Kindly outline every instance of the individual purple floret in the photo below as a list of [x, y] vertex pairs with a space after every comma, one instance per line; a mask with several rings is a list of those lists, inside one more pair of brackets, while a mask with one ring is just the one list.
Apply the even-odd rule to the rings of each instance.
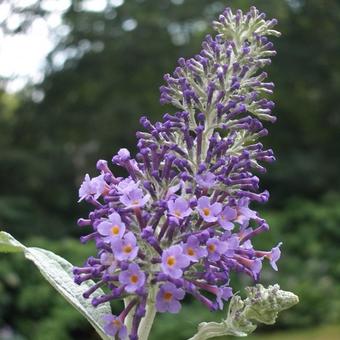
[[[166, 113], [161, 121], [155, 123], [143, 116], [140, 121], [144, 131], [137, 132], [137, 153], [135, 157], [124, 147], [112, 158], [113, 165], [123, 168], [126, 177], [116, 177], [104, 159], [97, 162], [98, 176], [91, 179], [87, 174], [79, 190], [79, 200], [91, 204], [93, 209], [86, 217], [78, 220], [78, 226], [91, 229], [87, 235], [81, 237], [82, 243], [94, 241], [98, 253], [86, 260], [83, 266], [74, 268], [74, 278], [77, 285], [91, 279], [95, 282], [82, 296], [91, 299], [93, 306], [124, 299], [125, 307], [119, 316], [107, 315], [104, 320], [105, 332], [120, 339], [136, 340], [146, 329], [144, 321], [150, 322], [156, 311], [176, 313], [182, 308], [180, 302], [187, 293], [212, 311], [223, 308], [225, 303], [232, 295], [231, 274], [247, 275], [255, 280], [259, 279], [264, 261], [268, 261], [275, 271], [281, 253], [279, 244], [270, 251], [255, 250], [251, 240], [270, 229], [267, 222], [251, 207], [253, 203], [265, 203], [269, 198], [268, 191], [259, 191], [259, 175], [266, 171], [263, 163], [275, 160], [272, 149], [265, 149], [258, 139], [269, 134], [263, 123], [276, 121], [272, 111], [274, 104], [268, 97], [273, 91], [274, 84], [266, 80], [267, 74], [262, 69], [270, 63], [275, 52], [268, 36], [280, 34], [273, 29], [277, 20], [266, 20], [264, 14], [252, 7], [248, 13], [232, 12], [228, 7], [212, 25], [218, 34], [205, 38], [200, 52], [187, 60], [180, 58], [173, 74], [164, 75], [165, 84], [161, 88], [161, 103], [173, 105], [178, 111], [173, 114]], [[96, 290], [101, 287], [101, 294]]]
[[206, 248], [200, 245], [200, 242], [196, 236], [192, 235], [188, 237], [187, 241], [183, 246], [183, 253], [193, 262], [197, 262], [203, 257], [207, 255], [207, 251]]
[[139, 188], [139, 182], [136, 182], [130, 178], [126, 178], [119, 181], [116, 187], [117, 191], [121, 193], [122, 194], [127, 194], [130, 192]]
[[213, 173], [209, 172], [207, 172], [196, 176], [196, 181], [198, 185], [199, 186], [204, 189], [208, 189], [213, 187], [216, 182], [216, 177]]
[[91, 179], [89, 175], [87, 174], [86, 173], [84, 180], [79, 189], [79, 202], [86, 198], [86, 197], [91, 196], [95, 198], [93, 199], [98, 199], [105, 191], [108, 186], [107, 185], [104, 179], [104, 175], [102, 174], [98, 176]]
[[140, 189], [134, 189], [130, 190], [126, 190], [120, 198], [120, 202], [128, 208], [135, 208], [142, 207], [146, 204], [150, 197], [150, 195], [148, 194], [144, 195], [143, 191]]
[[203, 196], [198, 199], [197, 204], [197, 209], [200, 215], [203, 219], [205, 222], [209, 222], [209, 223], [217, 221], [220, 214], [222, 210], [222, 204], [217, 202], [215, 203], [211, 203], [209, 197], [205, 196]]
[[111, 242], [118, 238], [121, 238], [125, 232], [125, 224], [123, 223], [119, 214], [115, 212], [113, 212], [113, 213], [109, 215], [107, 220], [104, 220], [98, 224], [97, 229], [97, 230], [102, 237], [104, 241]]
[[114, 336], [118, 335], [119, 339], [124, 340], [122, 339], [127, 339], [128, 337], [127, 329], [123, 322], [119, 317], [112, 315], [105, 315], [103, 319], [105, 323], [104, 328], [105, 332], [109, 335], [114, 337]]
[[278, 268], [276, 262], [280, 259], [281, 255], [281, 252], [280, 247], [282, 244], [282, 242], [280, 242], [277, 246], [273, 248], [268, 256], [270, 263], [270, 264], [275, 271], [278, 271]]
[[230, 221], [235, 221], [237, 217], [237, 213], [236, 209], [231, 208], [228, 206], [227, 205], [219, 215], [218, 217], [218, 221], [222, 228], [226, 230], [231, 230], [234, 228], [234, 224]]
[[270, 264], [275, 271], [279, 270], [278, 269], [276, 262], [280, 259], [281, 255], [281, 251], [280, 248], [282, 244], [282, 242], [281, 242], [269, 252], [263, 251], [256, 251], [256, 255], [265, 257], [269, 259]]
[[161, 268], [164, 273], [174, 278], [179, 278], [182, 276], [183, 272], [183, 268], [188, 267], [190, 263], [190, 259], [187, 255], [183, 253], [183, 249], [178, 245], [173, 245], [175, 246], [172, 246], [168, 249], [164, 250], [162, 256]]
[[207, 249], [208, 257], [209, 260], [216, 261], [220, 259], [223, 254], [227, 251], [227, 243], [223, 241], [216, 237], [217, 238], [212, 238], [207, 241], [206, 245]]
[[134, 263], [130, 263], [127, 270], [123, 271], [120, 272], [119, 277], [119, 281], [124, 287], [126, 292], [131, 293], [144, 286], [145, 280], [145, 273], [141, 271], [139, 266], [138, 265]]
[[156, 308], [158, 312], [162, 312], [178, 313], [181, 308], [181, 305], [179, 301], [183, 299], [185, 295], [185, 293], [183, 289], [176, 288], [176, 287], [173, 283], [169, 282], [162, 285], [161, 285], [156, 297]]
[[243, 226], [243, 227], [247, 227], [249, 223], [250, 219], [255, 219], [257, 215], [257, 213], [248, 207], [249, 203], [249, 199], [247, 198], [243, 198], [239, 200], [238, 204], [235, 208], [237, 212], [237, 214], [234, 220], [234, 222], [236, 222]]
[[112, 275], [117, 267], [117, 261], [111, 252], [103, 252], [100, 256], [100, 263], [106, 267], [106, 270], [109, 275]]
[[189, 207], [189, 203], [184, 199], [185, 198], [179, 197], [173, 200], [169, 200], [167, 204], [168, 206], [169, 211], [169, 215], [171, 215], [178, 219], [182, 219], [190, 215], [192, 211], [193, 210]]
[[223, 301], [227, 301], [233, 295], [232, 293], [232, 289], [229, 287], [219, 287], [216, 294], [216, 300], [218, 304], [219, 308], [220, 309], [222, 310], [224, 306], [224, 305]]
[[121, 239], [116, 238], [112, 243], [112, 250], [116, 259], [120, 261], [131, 260], [135, 259], [137, 255], [138, 251], [137, 241], [136, 238], [132, 232], [129, 232]]

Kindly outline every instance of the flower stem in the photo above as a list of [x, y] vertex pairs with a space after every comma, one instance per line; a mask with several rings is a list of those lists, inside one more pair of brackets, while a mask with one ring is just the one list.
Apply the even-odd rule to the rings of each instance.
[[[132, 327], [133, 314], [134, 314], [132, 310], [130, 313], [128, 313], [124, 321], [124, 323], [127, 328], [128, 332], [130, 332]], [[132, 298], [130, 297], [128, 297], [124, 299], [124, 303], [125, 307], [126, 308], [132, 300]]]
[[[204, 323], [200, 324], [200, 326], [199, 330], [194, 336], [187, 340], [205, 340], [209, 339], [213, 337], [217, 337], [230, 335], [234, 335], [233, 332], [229, 332], [225, 324], [221, 323], [212, 322], [208, 323]], [[244, 333], [244, 334], [240, 336], [245, 336], [248, 334]]]
[[144, 317], [141, 321], [138, 331], [138, 334], [139, 340], [147, 340], [153, 324], [156, 313], [155, 302], [156, 288], [151, 288], [149, 294], [147, 301], [146, 308], [146, 313]]

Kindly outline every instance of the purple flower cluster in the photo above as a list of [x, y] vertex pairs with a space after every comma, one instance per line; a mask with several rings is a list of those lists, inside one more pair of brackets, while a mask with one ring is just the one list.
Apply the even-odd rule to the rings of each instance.
[[265, 150], [257, 140], [268, 133], [260, 120], [274, 122], [275, 118], [271, 113], [274, 103], [265, 97], [272, 92], [274, 85], [265, 81], [266, 73], [260, 71], [275, 53], [266, 35], [277, 35], [273, 28], [277, 20], [264, 20], [264, 14], [251, 7], [249, 13], [236, 12], [226, 9], [213, 26], [219, 33], [214, 37], [208, 36], [203, 43], [203, 50], [193, 58], [186, 60], [181, 58], [173, 75], [165, 75], [166, 85], [161, 87], [161, 102], [171, 104], [181, 110], [174, 114], [165, 114], [162, 122], [152, 123], [144, 116], [140, 121], [146, 131], [137, 133], [139, 151], [134, 160], [127, 149], [121, 149], [112, 159], [113, 164], [125, 168], [128, 177], [116, 177], [103, 159], [96, 164], [100, 175], [91, 179], [87, 174], [79, 191], [80, 199], [92, 204], [93, 208], [86, 219], [79, 219], [78, 225], [91, 227], [93, 232], [81, 238], [83, 243], [94, 239], [98, 252], [96, 257], [90, 257], [82, 267], [74, 268], [75, 281], [79, 284], [89, 279], [96, 280], [96, 285], [83, 295], [88, 298], [98, 287], [107, 286], [108, 294], [91, 299], [94, 306], [111, 300], [128, 298], [130, 302], [119, 316], [108, 316], [105, 320], [107, 334], [127, 338], [127, 330], [123, 320], [129, 313], [133, 313], [130, 339], [138, 339], [138, 327], [145, 313], [145, 307], [150, 289], [157, 288], [155, 307], [158, 312], [178, 313], [185, 294], [192, 295], [211, 310], [222, 309], [224, 302], [233, 295], [229, 284], [231, 272], [240, 272], [258, 280], [264, 258], [269, 260], [272, 267], [277, 270], [276, 262], [280, 256], [280, 244], [269, 251], [259, 251], [254, 249], [250, 239], [270, 228], [265, 220], [249, 207], [251, 202], [267, 202], [269, 195], [267, 191], [259, 192], [259, 179], [253, 172], [263, 173], [265, 169], [260, 163], [274, 161], [273, 150]]

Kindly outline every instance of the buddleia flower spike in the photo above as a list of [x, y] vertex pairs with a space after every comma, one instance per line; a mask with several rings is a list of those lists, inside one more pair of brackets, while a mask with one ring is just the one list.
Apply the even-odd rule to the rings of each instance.
[[92, 204], [92, 210], [86, 218], [79, 219], [78, 225], [92, 231], [81, 238], [82, 242], [94, 241], [97, 249], [95, 256], [89, 258], [83, 266], [74, 268], [74, 280], [79, 284], [90, 279], [97, 283], [83, 295], [88, 299], [98, 287], [105, 288], [106, 294], [92, 298], [92, 305], [97, 306], [107, 301], [125, 300], [125, 308], [118, 316], [108, 315], [105, 319], [107, 334], [122, 339], [147, 339], [155, 312], [179, 313], [184, 296], [190, 294], [212, 311], [223, 308], [225, 303], [233, 296], [229, 273], [236, 272], [249, 276], [258, 282], [263, 263], [267, 262], [277, 271], [276, 263], [280, 256], [280, 243], [271, 250], [256, 250], [251, 240], [269, 229], [268, 223], [251, 206], [253, 202], [265, 203], [269, 197], [268, 191], [259, 191], [259, 179], [257, 175], [265, 172], [264, 163], [276, 160], [272, 150], [265, 148], [258, 140], [269, 133], [262, 122], [275, 122], [276, 118], [272, 113], [275, 104], [267, 97], [273, 92], [274, 84], [267, 80], [267, 73], [261, 70], [270, 63], [275, 51], [268, 36], [280, 36], [274, 29], [277, 20], [266, 20], [264, 14], [253, 7], [245, 15], [239, 10], [234, 13], [228, 7], [212, 25], [218, 34], [205, 38], [200, 54], [188, 59], [180, 58], [173, 74], [164, 75], [165, 85], [160, 88], [162, 104], [172, 104], [178, 111], [174, 114], [165, 113], [161, 122], [151, 123], [147, 117], [140, 118], [143, 131], [137, 133], [138, 154], [133, 158], [127, 149], [121, 149], [112, 159], [113, 164], [126, 169], [127, 177], [116, 177], [104, 159], [97, 162], [99, 175], [91, 179], [87, 174], [79, 191], [80, 200]]

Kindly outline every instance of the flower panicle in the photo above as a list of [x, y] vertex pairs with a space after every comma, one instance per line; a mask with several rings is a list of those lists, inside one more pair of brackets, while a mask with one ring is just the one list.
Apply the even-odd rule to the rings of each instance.
[[[105, 319], [107, 334], [123, 338], [138, 339], [138, 326], [144, 316], [150, 287], [157, 287], [155, 306], [158, 312], [178, 313], [185, 294], [190, 294], [211, 310], [222, 309], [224, 304], [232, 295], [230, 284], [230, 272], [241, 272], [258, 281], [264, 258], [277, 271], [276, 263], [280, 256], [280, 243], [270, 251], [254, 250], [251, 239], [269, 228], [268, 223], [249, 207], [252, 202], [265, 203], [269, 197], [268, 191], [259, 192], [259, 178], [254, 174], [266, 172], [262, 163], [275, 160], [272, 149], [266, 150], [257, 139], [269, 133], [261, 121], [275, 122], [272, 110], [275, 104], [266, 97], [273, 91], [274, 85], [266, 80], [267, 74], [261, 69], [270, 63], [270, 57], [276, 54], [267, 36], [279, 34], [273, 28], [275, 20], [266, 20], [264, 15], [252, 7], [247, 14], [226, 9], [213, 26], [217, 33], [215, 37], [207, 36], [198, 55], [188, 60], [181, 58], [173, 75], [164, 75], [166, 85], [161, 87], [161, 103], [173, 105], [180, 110], [174, 114], [164, 114], [162, 122], [151, 123], [145, 116], [140, 119], [145, 132], [137, 132], [138, 152], [134, 159], [127, 149], [120, 149], [112, 159], [113, 164], [124, 168], [129, 175], [117, 178], [104, 160], [97, 161], [98, 176], [91, 178], [87, 174], [79, 190], [79, 201], [85, 200], [94, 207], [87, 218], [78, 219], [80, 227], [92, 227], [92, 232], [81, 238], [82, 242], [94, 241], [98, 251], [96, 257], [90, 257], [82, 267], [74, 268], [75, 281], [79, 284], [90, 279], [97, 283], [83, 295], [89, 299], [99, 287], [106, 286], [109, 293], [91, 299], [94, 306], [109, 301], [128, 298], [131, 302], [119, 316], [109, 316]], [[125, 316], [133, 314], [132, 328], [127, 330], [124, 322]]]

